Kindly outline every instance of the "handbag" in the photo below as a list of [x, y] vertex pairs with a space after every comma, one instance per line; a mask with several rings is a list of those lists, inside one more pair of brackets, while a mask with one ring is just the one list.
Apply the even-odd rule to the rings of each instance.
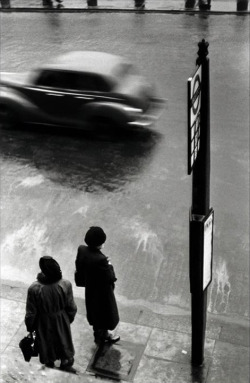
[[76, 284], [76, 286], [81, 287], [85, 287], [85, 282], [83, 273], [78, 273], [80, 272], [76, 270], [74, 275], [74, 279]]
[[25, 361], [29, 362], [32, 356], [38, 356], [38, 352], [36, 338], [35, 333], [30, 332], [27, 336], [26, 336], [19, 342], [19, 346], [23, 354]]

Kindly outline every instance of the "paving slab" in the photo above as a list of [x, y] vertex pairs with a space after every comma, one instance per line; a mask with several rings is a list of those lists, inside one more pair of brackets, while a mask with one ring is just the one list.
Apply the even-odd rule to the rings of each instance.
[[105, 377], [116, 380], [121, 381], [132, 381], [136, 372], [139, 363], [143, 353], [145, 346], [137, 343], [124, 341], [122, 340], [114, 344], [109, 344], [107, 343], [99, 346], [96, 351], [93, 355], [91, 359], [87, 368], [87, 371], [94, 373], [98, 376]]
[[25, 307], [24, 303], [16, 301], [5, 299], [1, 299], [1, 335], [0, 339], [1, 349], [2, 354], [10, 342], [13, 336], [17, 331], [23, 322], [24, 313]]
[[[23, 285], [14, 284], [6, 285], [1, 289], [1, 344], [2, 350], [0, 383], [46, 383], [99, 383], [117, 381], [118, 376], [120, 382], [149, 383], [210, 383], [214, 382], [227, 383], [246, 383], [249, 379], [249, 326], [243, 324], [242, 320], [226, 321], [222, 318], [209, 316], [208, 321], [211, 330], [208, 332], [213, 338], [206, 337], [205, 348], [205, 360], [203, 365], [199, 367], [192, 367], [191, 362], [191, 336], [188, 326], [188, 315], [160, 316], [157, 320], [157, 313], [152, 313], [148, 311], [146, 316], [140, 316], [138, 323], [120, 322], [116, 330], [121, 337], [121, 341], [106, 355], [102, 355], [97, 365], [98, 371], [89, 368], [99, 350], [94, 342], [92, 330], [86, 319], [85, 304], [83, 299], [77, 298], [78, 310], [75, 320], [71, 326], [73, 340], [75, 348], [75, 367], [77, 371], [77, 375], [64, 372], [59, 369], [59, 361], [56, 362], [56, 368], [50, 369], [40, 364], [38, 357], [33, 357], [29, 363], [25, 362], [18, 346], [19, 342], [27, 333], [24, 322], [26, 290]], [[100, 367], [103, 371], [103, 366], [115, 368], [118, 372], [117, 376], [100, 373]]]
[[231, 324], [223, 324], [220, 336], [220, 341], [224, 341], [229, 343], [241, 345], [247, 347], [249, 346], [249, 331], [246, 331], [246, 327], [240, 324], [235, 324], [229, 323]]
[[[185, 315], [164, 315], [153, 312], [149, 310], [144, 310], [142, 311], [137, 323], [141, 325], [147, 325], [149, 322], [154, 328], [158, 328], [168, 330], [177, 331], [183, 333], [191, 334], [191, 311]], [[221, 331], [221, 324], [208, 317], [207, 321], [206, 332], [206, 336], [211, 339], [219, 339]]]
[[168, 361], [161, 359], [151, 358], [144, 355], [139, 365], [136, 376], [135, 375], [134, 383], [196, 383], [205, 382], [206, 377], [208, 369], [206, 366], [199, 368], [193, 368], [190, 364], [182, 363], [176, 363]]
[[[170, 361], [181, 363], [186, 363], [190, 364], [191, 358], [190, 348], [191, 344], [191, 337], [190, 335], [172, 331], [166, 331], [158, 329], [153, 329], [145, 351], [145, 355]], [[204, 352], [205, 358], [210, 358], [212, 357], [215, 341], [206, 337]]]
[[249, 380], [249, 347], [234, 345], [224, 342], [216, 341], [215, 347], [213, 355], [213, 362], [210, 367], [208, 372], [207, 383], [217, 382], [238, 383], [247, 383]]

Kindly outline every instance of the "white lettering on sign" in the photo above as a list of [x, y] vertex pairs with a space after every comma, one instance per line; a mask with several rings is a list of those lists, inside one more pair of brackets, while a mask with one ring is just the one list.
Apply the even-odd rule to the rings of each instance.
[[196, 72], [192, 78], [187, 81], [190, 81], [190, 94], [191, 98], [190, 101], [190, 125], [191, 127], [194, 123], [197, 117], [200, 112], [201, 102], [201, 66], [199, 66]]
[[190, 141], [191, 147], [191, 169], [197, 157], [199, 151], [200, 145], [200, 113], [199, 113], [192, 127], [191, 128], [191, 143]]
[[196, 159], [200, 148], [200, 121], [201, 99], [201, 66], [199, 66], [196, 71], [193, 77], [188, 79], [188, 174], [190, 174], [194, 165]]

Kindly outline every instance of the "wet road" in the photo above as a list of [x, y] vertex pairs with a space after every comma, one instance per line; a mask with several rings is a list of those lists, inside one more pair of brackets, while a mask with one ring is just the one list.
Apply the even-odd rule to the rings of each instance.
[[[38, 259], [45, 254], [51, 254], [58, 260], [66, 277], [72, 280], [77, 246], [82, 242], [84, 232], [92, 225], [101, 225], [109, 237], [104, 249], [111, 258], [118, 276], [117, 295], [119, 303], [131, 307], [139, 305], [161, 313], [186, 314], [190, 309], [188, 243], [188, 216], [191, 203], [191, 176], [187, 176], [186, 81], [194, 72], [198, 40], [204, 38], [210, 42], [209, 53], [211, 69], [211, 137], [212, 144], [211, 189], [211, 205], [215, 211], [214, 266], [213, 281], [209, 289], [208, 309], [211, 313], [244, 318], [249, 315], [248, 254], [249, 225], [248, 220], [249, 118], [249, 18], [244, 16], [222, 16], [129, 14], [1, 14], [1, 71], [26, 71], [57, 54], [70, 50], [101, 50], [130, 57], [140, 68], [143, 74], [157, 83], [160, 95], [168, 99], [166, 109], [154, 129], [130, 137], [76, 137], [36, 132], [2, 132], [1, 157], [1, 278], [31, 283], [38, 270]], [[75, 288], [75, 295], [82, 295], [81, 289]]]

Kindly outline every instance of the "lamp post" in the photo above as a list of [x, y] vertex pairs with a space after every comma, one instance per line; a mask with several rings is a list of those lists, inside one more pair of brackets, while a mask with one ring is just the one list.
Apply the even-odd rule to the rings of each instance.
[[188, 101], [189, 99], [188, 110], [189, 148], [189, 174], [193, 173], [192, 178], [192, 204], [190, 212], [190, 279], [191, 301], [192, 344], [192, 365], [202, 365], [204, 358], [204, 350], [206, 323], [207, 305], [207, 288], [212, 279], [213, 221], [213, 209], [210, 208], [210, 94], [209, 73], [208, 42], [202, 40], [199, 44], [198, 57], [196, 61], [197, 66], [197, 70], [194, 77], [188, 80]]

